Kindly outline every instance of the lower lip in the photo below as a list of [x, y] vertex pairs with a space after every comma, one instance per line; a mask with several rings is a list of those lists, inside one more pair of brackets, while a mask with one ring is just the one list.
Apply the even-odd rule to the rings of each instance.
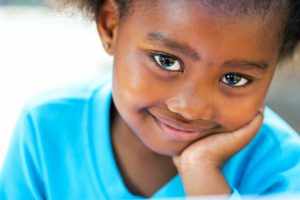
[[189, 132], [180, 130], [167, 125], [168, 124], [166, 124], [155, 118], [155, 120], [167, 139], [170, 140], [178, 142], [190, 142], [200, 138], [203, 136], [202, 132]]

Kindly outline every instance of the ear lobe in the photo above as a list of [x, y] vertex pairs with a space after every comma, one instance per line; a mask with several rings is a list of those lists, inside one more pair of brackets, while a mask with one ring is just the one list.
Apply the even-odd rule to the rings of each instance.
[[105, 49], [107, 53], [112, 55], [113, 54], [114, 42], [116, 37], [118, 22], [118, 8], [114, 1], [112, 0], [106, 0], [103, 4], [98, 12], [98, 15], [96, 19], [98, 33], [101, 39], [103, 47], [104, 46], [105, 47], [109, 46], [109, 48], [105, 48]]

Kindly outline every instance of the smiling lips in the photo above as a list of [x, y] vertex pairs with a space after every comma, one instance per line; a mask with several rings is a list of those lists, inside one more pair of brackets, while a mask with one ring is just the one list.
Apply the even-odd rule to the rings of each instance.
[[205, 136], [209, 133], [212, 128], [213, 127], [204, 128], [200, 128], [193, 125], [184, 123], [177, 120], [170, 119], [162, 117], [152, 115], [158, 125], [162, 131], [163, 135], [166, 139], [171, 140], [178, 142], [190, 142]]

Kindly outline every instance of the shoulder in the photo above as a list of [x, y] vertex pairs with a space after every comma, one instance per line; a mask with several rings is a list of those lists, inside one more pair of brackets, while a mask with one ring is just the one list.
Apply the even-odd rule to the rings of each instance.
[[[55, 149], [63, 152], [67, 145], [82, 145], [92, 133], [93, 118], [92, 114], [96, 109], [98, 113], [100, 109], [109, 103], [110, 97], [111, 80], [109, 76], [103, 78], [69, 86], [59, 89], [50, 91], [39, 95], [34, 98], [24, 107], [15, 127], [14, 136], [23, 144], [27, 144], [41, 154], [48, 155], [49, 149]], [[105, 117], [108, 113], [103, 113], [101, 117]], [[100, 102], [97, 104], [94, 102]]]
[[[270, 166], [278, 164], [278, 168], [280, 166], [292, 167], [297, 165], [300, 170], [300, 137], [298, 133], [286, 122], [273, 111], [269, 108], [266, 108], [264, 115], [264, 119], [263, 124], [260, 130], [257, 135], [254, 139], [250, 144], [248, 148], [248, 154], [255, 154], [250, 156], [264, 162], [266, 168], [268, 163]], [[273, 166], [273, 169], [277, 168]]]
[[256, 138], [257, 142], [260, 143], [267, 143], [261, 140], [268, 141], [272, 144], [276, 146], [273, 146], [277, 148], [282, 148], [288, 144], [289, 146], [292, 144], [299, 146], [298, 150], [299, 148], [300, 150], [300, 139], [299, 134], [286, 122], [273, 111], [269, 108], [266, 108], [265, 113], [264, 121], [261, 129]]
[[[36, 96], [28, 101], [22, 111], [33, 116], [40, 115], [38, 116], [45, 115], [49, 116], [59, 114], [60, 116], [68, 114], [74, 114], [79, 111], [83, 112], [89, 105], [89, 104], [95, 97], [99, 93], [103, 93], [102, 90], [108, 90], [110, 86], [111, 79], [109, 74], [96, 80], [92, 80], [84, 82], [78, 83], [52, 90], [44, 92]], [[103, 100], [105, 99], [103, 95]]]
[[98, 110], [102, 108], [96, 108], [94, 107], [105, 106], [110, 99], [111, 89], [111, 77], [108, 73], [108, 75], [98, 79], [67, 86], [40, 94], [31, 100], [24, 106], [18, 121], [15, 127], [16, 130], [23, 130], [24, 124], [27, 124], [27, 130], [22, 131], [26, 135], [30, 134], [41, 137], [47, 135], [53, 137], [57, 136], [62, 137], [68, 137], [71, 135], [77, 135], [79, 136], [87, 131], [87, 127], [91, 122], [92, 118], [91, 114], [93, 110]]

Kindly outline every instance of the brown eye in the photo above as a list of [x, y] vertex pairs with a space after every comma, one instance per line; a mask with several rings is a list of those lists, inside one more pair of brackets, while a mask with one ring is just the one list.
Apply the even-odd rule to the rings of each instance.
[[234, 87], [242, 87], [247, 85], [250, 81], [249, 79], [242, 76], [243, 75], [235, 74], [228, 74], [224, 75], [221, 79], [221, 82], [225, 83], [227, 85]]
[[179, 61], [178, 60], [167, 55], [159, 54], [157, 54], [152, 57], [154, 57], [154, 61], [162, 68], [171, 71], [182, 71], [182, 67]]

